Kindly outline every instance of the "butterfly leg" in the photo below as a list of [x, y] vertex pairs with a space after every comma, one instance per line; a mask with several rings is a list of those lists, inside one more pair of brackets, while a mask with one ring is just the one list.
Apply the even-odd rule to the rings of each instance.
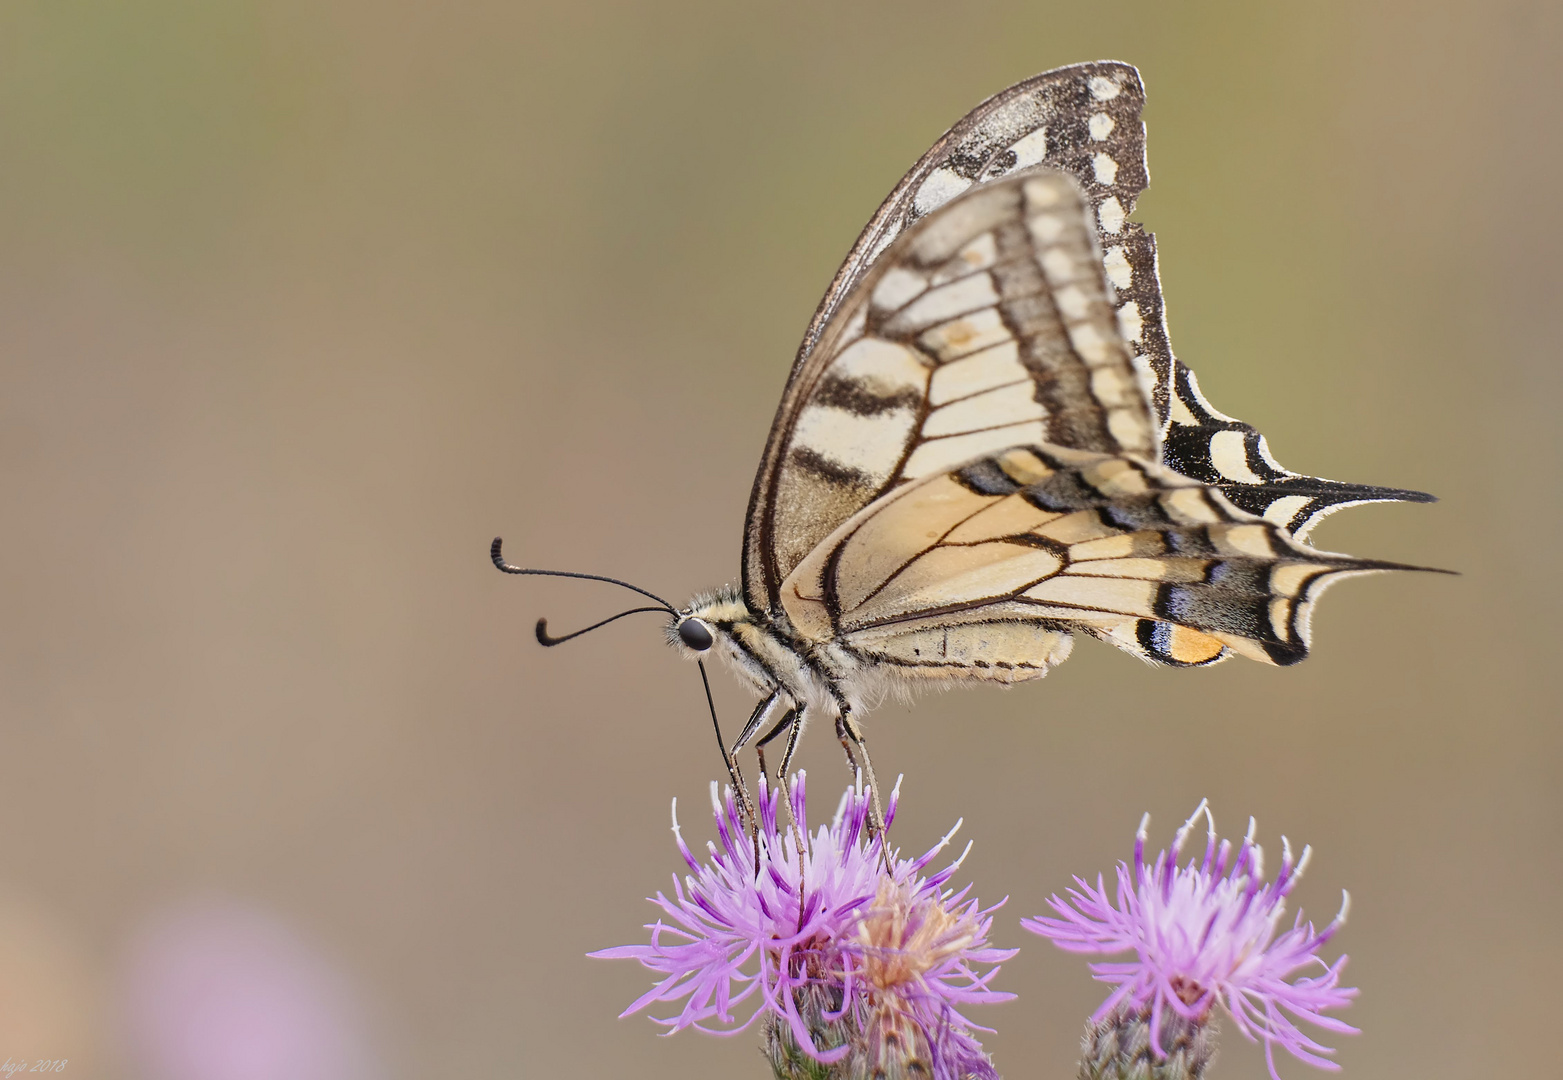
[[803, 854], [807, 851], [806, 837], [799, 825], [793, 806], [789, 778], [789, 769], [803, 724], [797, 707], [789, 707], [781, 719], [756, 745], [761, 775], [765, 775], [763, 747], [786, 729], [789, 735], [777, 776], [787, 811], [790, 827], [799, 857], [799, 900], [798, 923], [801, 928], [804, 915], [805, 886]]
[[[784, 709], [780, 706], [784, 699], [783, 691], [777, 690], [760, 702], [733, 746], [732, 754], [735, 759], [739, 751], [780, 707], [782, 713], [781, 718], [755, 743], [760, 775], [763, 779], [768, 777], [764, 751], [764, 747], [785, 731], [791, 729], [793, 733], [789, 739], [783, 763], [777, 777], [783, 792], [789, 818], [793, 818], [793, 813], [787, 772], [801, 725], [797, 724], [798, 710], [789, 701]], [[798, 831], [794, 820], [794, 832]]]
[[[731, 754], [735, 756], [767, 722], [782, 700], [782, 691], [778, 689], [759, 702], [731, 748]], [[776, 735], [783, 726], [779, 723], [757, 744], [762, 746]]]
[[[731, 763], [731, 767], [735, 769], [739, 752], [770, 717], [781, 699], [781, 691], [776, 690], [759, 702], [729, 751], [724, 750], [724, 758]], [[758, 822], [754, 804], [745, 789], [741, 795], [750, 823], [751, 838], [756, 846], [756, 864], [758, 867]], [[760, 774], [763, 780], [765, 772], [763, 754], [760, 754]]]
[[835, 721], [836, 735], [844, 751], [850, 769], [853, 773], [855, 781], [861, 783], [864, 778], [863, 769], [854, 751], [852, 743], [848, 735], [842, 714], [838, 714]]
[[882, 837], [881, 848], [884, 855], [886, 868], [890, 870], [887, 842], [884, 838], [886, 826], [880, 792], [862, 731], [851, 715], [850, 709], [842, 702], [837, 720], [837, 733], [847, 754], [849, 762], [855, 773], [859, 771], [858, 759], [861, 758], [861, 776], [865, 778], [871, 797], [870, 824], [870, 835]]
[[803, 851], [803, 839], [793, 808], [790, 789], [789, 770], [802, 727], [797, 707], [788, 707], [779, 721], [756, 744], [760, 771], [763, 776], [766, 772], [764, 747], [784, 731], [788, 731], [789, 735], [784, 751], [782, 762], [776, 775], [780, 787], [795, 840], [799, 845], [799, 851]]

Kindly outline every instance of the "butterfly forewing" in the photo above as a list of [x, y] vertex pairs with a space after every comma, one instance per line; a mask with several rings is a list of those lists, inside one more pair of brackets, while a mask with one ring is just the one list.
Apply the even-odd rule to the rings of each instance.
[[1156, 456], [1156, 425], [1117, 322], [1082, 192], [1066, 174], [1047, 168], [1015, 175], [961, 196], [901, 234], [830, 324], [812, 363], [789, 387], [782, 438], [774, 444], [757, 561], [775, 582], [784, 579], [841, 521], [900, 484], [947, 471], [964, 462], [1011, 446], [1044, 442], [1089, 451]]
[[969, 190], [1041, 164], [1057, 168], [1073, 176], [1090, 197], [1093, 216], [1113, 227], [1105, 236], [1121, 235], [1124, 219], [1147, 184], [1144, 131], [1140, 118], [1145, 96], [1137, 70], [1113, 60], [1062, 67], [1018, 83], [979, 105], [947, 132], [900, 181], [861, 233], [820, 304], [802, 343], [794, 370], [802, 369], [834, 314], [897, 236], [913, 223]]

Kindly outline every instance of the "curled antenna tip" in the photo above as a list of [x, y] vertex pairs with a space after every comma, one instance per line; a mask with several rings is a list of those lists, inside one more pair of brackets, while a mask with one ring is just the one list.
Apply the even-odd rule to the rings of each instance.
[[521, 568], [508, 563], [503, 557], [502, 550], [502, 537], [496, 536], [491, 544], [490, 552], [491, 560], [498, 569], [507, 573], [522, 573]]
[[492, 562], [501, 571], [510, 574], [555, 577], [604, 582], [628, 589], [656, 602], [660, 609], [676, 616], [677, 610], [668, 601], [653, 593], [623, 580], [604, 575], [579, 572], [520, 567], [505, 561], [502, 551], [502, 537], [496, 537], [491, 544], [490, 553]]

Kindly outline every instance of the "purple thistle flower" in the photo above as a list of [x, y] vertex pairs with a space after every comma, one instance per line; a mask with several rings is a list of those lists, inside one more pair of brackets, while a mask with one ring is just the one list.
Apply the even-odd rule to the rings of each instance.
[[[1203, 802], [1176, 835], [1173, 846], [1148, 864], [1144, 860], [1147, 814], [1137, 832], [1133, 868], [1119, 862], [1115, 905], [1099, 875], [1095, 888], [1077, 876], [1067, 901], [1055, 895], [1048, 901], [1060, 918], [1022, 919], [1022, 925], [1067, 951], [1091, 954], [1138, 953], [1132, 962], [1091, 964], [1095, 979], [1117, 987], [1091, 1019], [1098, 1023], [1121, 1006], [1150, 1015], [1152, 1048], [1162, 1056], [1161, 1031], [1166, 1010], [1196, 1025], [1204, 1024], [1219, 1001], [1249, 1040], [1263, 1039], [1271, 1077], [1279, 1080], [1272, 1053], [1276, 1044], [1308, 1064], [1335, 1071], [1339, 1065], [1319, 1055], [1334, 1053], [1302, 1032], [1284, 1012], [1329, 1031], [1355, 1034], [1358, 1030], [1322, 1012], [1346, 1006], [1359, 991], [1338, 985], [1346, 956], [1327, 965], [1316, 953], [1344, 923], [1349, 899], [1344, 893], [1340, 913], [1318, 933], [1299, 913], [1290, 929], [1279, 932], [1286, 899], [1298, 880], [1312, 852], [1307, 847], [1296, 862], [1284, 837], [1282, 867], [1274, 883], [1264, 881], [1261, 848], [1253, 842], [1253, 821], [1234, 859], [1229, 840], [1218, 843], [1207, 803]], [[1208, 821], [1208, 844], [1202, 861], [1176, 866], [1183, 844], [1202, 812]], [[1288, 980], [1296, 971], [1316, 965], [1322, 974]]]
[[[934, 873], [923, 875], [955, 830], [916, 860], [881, 855], [882, 837], [868, 838], [870, 800], [859, 784], [845, 791], [832, 822], [809, 836], [803, 772], [798, 773], [791, 792], [792, 813], [806, 842], [801, 853], [788, 823], [777, 821], [782, 795], [762, 782], [758, 800], [758, 845], [752, 840], [732, 790], [711, 793], [718, 840], [709, 844], [706, 863], [699, 862], [681, 837], [675, 811], [673, 831], [691, 875], [673, 880], [673, 895], [653, 898], [665, 916], [648, 925], [652, 942], [595, 951], [593, 957], [635, 959], [664, 978], [620, 1015], [627, 1016], [658, 1002], [684, 1002], [678, 1016], [656, 1020], [676, 1031], [691, 1027], [717, 1034], [734, 1034], [768, 1013], [785, 1023], [795, 1044], [817, 1062], [838, 1062], [852, 1053], [927, 1052], [939, 1080], [996, 1076], [972, 1031], [980, 1030], [957, 1011], [967, 1005], [1010, 1000], [1013, 995], [988, 989], [998, 965], [1015, 953], [987, 946], [993, 908], [981, 910], [976, 900], [945, 886], [964, 857]], [[826, 1022], [844, 1021], [857, 1037], [830, 1049], [818, 1046], [809, 1029], [823, 999]], [[886, 824], [893, 820], [899, 800], [899, 783], [887, 805]]]

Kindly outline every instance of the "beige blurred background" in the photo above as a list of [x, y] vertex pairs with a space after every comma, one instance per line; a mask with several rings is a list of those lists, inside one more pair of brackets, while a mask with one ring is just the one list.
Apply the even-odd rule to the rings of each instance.
[[[1070, 1077], [1081, 1019], [1103, 996], [1081, 963], [1017, 928], [1051, 892], [1126, 855], [1142, 810], [1162, 843], [1202, 795], [1235, 835], [1252, 813], [1276, 856], [1281, 832], [1316, 849], [1299, 901], [1324, 920], [1350, 888], [1349, 979], [1363, 989], [1339, 1060], [1359, 1078], [1534, 1075], [1558, 1016], [1560, 841], [1558, 375], [1560, 30], [1557, 6], [1539, 2], [1258, 4], [545, 2], [358, 0], [15, 0], [0, 7], [0, 472], [5, 511], [0, 665], [0, 1059], [68, 1059], [67, 1075], [186, 1080], [159, 1050], [211, 995], [201, 964], [259, 984], [337, 1026], [267, 1075], [762, 1077], [752, 1038], [658, 1037], [651, 1022], [614, 1016], [651, 983], [636, 965], [587, 960], [586, 950], [636, 940], [677, 860], [666, 823], [674, 795], [693, 838], [709, 836], [705, 788], [719, 770], [696, 678], [643, 616], [551, 652], [531, 640], [537, 615], [564, 631], [619, 609], [609, 587], [501, 578], [486, 557], [497, 532], [516, 561], [617, 574], [676, 598], [734, 577], [748, 484], [799, 335], [839, 260], [882, 196], [942, 129], [991, 92], [1048, 67], [1107, 56], [1139, 64], [1149, 91], [1151, 187], [1136, 215], [1159, 235], [1174, 345], [1219, 407], [1261, 426], [1284, 464], [1328, 477], [1432, 490], [1440, 505], [1362, 508], [1321, 527], [1320, 546], [1462, 571], [1346, 583], [1320, 606], [1314, 658], [1300, 668], [1157, 672], [1090, 642], [1044, 683], [886, 706], [870, 724], [880, 774], [907, 774], [898, 841], [919, 851], [962, 815], [979, 896], [1010, 899], [994, 937], [1024, 949], [999, 980], [1021, 1000], [980, 1012], [1006, 1076]], [[819, 793], [846, 779], [833, 739], [817, 731], [801, 752]], [[1229, 1030], [1217, 1077], [1262, 1076], [1262, 1055]], [[749, 700], [721, 673], [717, 701], [735, 726]]]

